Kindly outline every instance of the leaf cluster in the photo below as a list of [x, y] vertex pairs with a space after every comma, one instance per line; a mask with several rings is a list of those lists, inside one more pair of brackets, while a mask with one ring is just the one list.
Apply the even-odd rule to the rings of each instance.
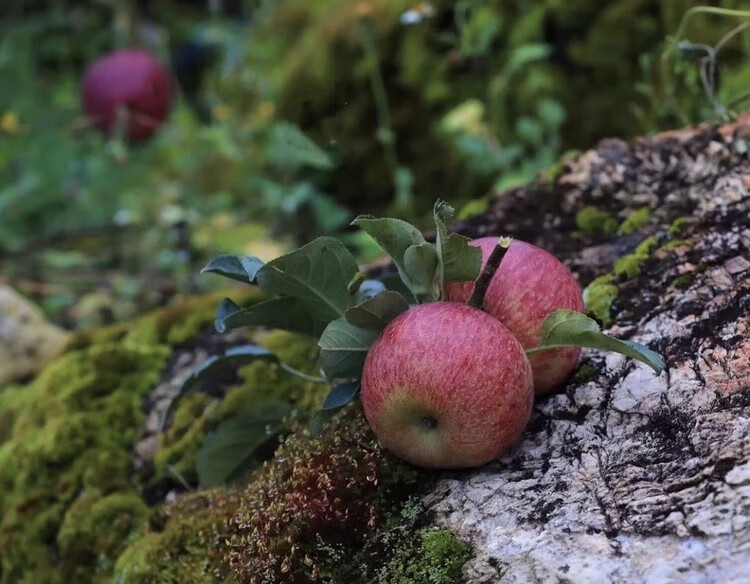
[[[323, 378], [313, 380], [333, 386], [322, 408], [311, 418], [311, 430], [315, 434], [342, 408], [356, 398], [360, 389], [360, 377], [369, 350], [381, 331], [393, 320], [415, 304], [446, 300], [446, 284], [478, 280], [477, 290], [482, 282], [489, 284], [510, 244], [509, 238], [501, 238], [481, 277], [482, 253], [468, 238], [448, 231], [447, 225], [453, 216], [453, 208], [440, 200], [434, 205], [435, 240], [431, 243], [414, 225], [400, 219], [360, 216], [352, 222], [376, 241], [392, 257], [399, 279], [369, 280], [360, 272], [353, 256], [339, 240], [331, 237], [320, 237], [294, 251], [266, 263], [255, 257], [221, 256], [210, 262], [202, 271], [260, 287], [268, 296], [268, 300], [244, 308], [227, 298], [221, 303], [216, 319], [216, 328], [220, 333], [250, 325], [281, 329], [317, 339]], [[253, 459], [257, 450], [284, 430], [283, 419], [291, 414], [291, 408], [268, 403], [228, 421], [208, 437], [199, 458], [199, 476], [203, 485], [216, 485], [232, 478]], [[658, 354], [637, 343], [615, 339], [604, 334], [594, 320], [574, 311], [559, 310], [545, 319], [541, 346], [527, 350], [528, 354], [561, 347], [584, 347], [618, 352], [647, 364], [658, 374], [664, 369], [664, 362]], [[212, 357], [191, 374], [168, 409], [165, 425], [180, 398], [212, 378], [218, 370], [262, 360], [276, 363], [287, 372], [310, 381], [310, 377], [285, 365], [272, 353], [259, 347], [248, 345], [231, 349], [222, 356]], [[482, 292], [479, 299], [472, 298], [472, 305], [482, 307]]]

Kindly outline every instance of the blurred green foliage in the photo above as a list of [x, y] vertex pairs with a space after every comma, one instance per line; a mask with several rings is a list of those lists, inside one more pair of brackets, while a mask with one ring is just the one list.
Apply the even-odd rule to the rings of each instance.
[[[417, 2], [413, 0], [348, 0], [144, 1], [22, 0], [0, 6], [0, 271], [5, 279], [44, 301], [45, 309], [70, 325], [85, 326], [103, 320], [117, 320], [201, 286], [192, 276], [205, 257], [228, 251], [273, 257], [294, 241], [336, 232], [368, 259], [373, 251], [344, 230], [357, 212], [391, 212], [419, 221], [438, 196], [457, 205], [524, 183], [551, 166], [567, 150], [589, 147], [606, 135], [629, 137], [730, 115], [725, 106], [750, 89], [750, 34], [742, 28], [727, 36], [742, 19], [696, 13], [674, 41], [721, 48], [714, 96], [708, 96], [700, 71], [701, 50], [662, 52], [695, 0], [534, 1], [476, 0]], [[108, 50], [140, 44], [172, 64], [184, 92], [169, 121], [152, 142], [136, 148], [92, 132], [79, 108], [79, 86], [84, 67]], [[722, 0], [721, 6], [742, 9], [743, 0]]]

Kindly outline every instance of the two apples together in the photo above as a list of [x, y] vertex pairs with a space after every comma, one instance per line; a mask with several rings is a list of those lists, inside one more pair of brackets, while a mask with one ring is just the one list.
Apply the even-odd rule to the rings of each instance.
[[[466, 305], [475, 288], [475, 282], [447, 284], [447, 301], [421, 305], [402, 314], [387, 326], [370, 349], [363, 369], [361, 395], [366, 418], [383, 446], [409, 462], [423, 467], [440, 468], [476, 467], [491, 461], [505, 452], [520, 438], [530, 419], [534, 398], [548, 393], [565, 381], [576, 366], [581, 349], [576, 347], [546, 350], [527, 356], [524, 350], [537, 347], [541, 344], [544, 318], [561, 309], [585, 312], [581, 288], [568, 269], [551, 254], [530, 244], [514, 239], [487, 289], [482, 310]], [[470, 243], [481, 248], [485, 266], [499, 239], [490, 237], [476, 240]]]

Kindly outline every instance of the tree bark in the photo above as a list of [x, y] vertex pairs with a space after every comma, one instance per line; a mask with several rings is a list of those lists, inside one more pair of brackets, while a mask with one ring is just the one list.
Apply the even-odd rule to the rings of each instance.
[[[554, 185], [542, 183], [513, 191], [497, 201], [488, 213], [459, 226], [469, 236], [508, 234], [539, 245], [562, 258], [584, 284], [610, 271], [618, 258], [629, 253], [648, 235], [669, 242], [668, 229], [680, 216], [690, 219], [678, 240], [652, 254], [635, 279], [615, 278], [620, 293], [613, 306], [610, 334], [644, 343], [663, 354], [668, 370], [657, 378], [648, 368], [618, 355], [586, 351], [583, 359], [594, 368], [593, 379], [573, 378], [560, 393], [539, 401], [521, 444], [491, 466], [443, 479], [425, 500], [441, 524], [473, 544], [476, 556], [463, 569], [467, 583], [568, 582], [580, 583], [633, 582], [750, 582], [750, 191], [750, 116], [733, 125], [704, 127], [633, 141], [608, 140], [568, 164]], [[615, 213], [621, 220], [636, 208], [650, 207], [652, 220], [637, 233], [612, 239], [576, 234], [576, 213], [588, 204]]]

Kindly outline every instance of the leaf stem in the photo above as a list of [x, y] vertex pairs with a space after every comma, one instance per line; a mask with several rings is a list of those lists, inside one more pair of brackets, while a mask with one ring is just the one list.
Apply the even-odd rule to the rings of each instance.
[[282, 362], [279, 362], [279, 366], [288, 373], [304, 380], [309, 381], [314, 383], [323, 384], [327, 383], [326, 378], [313, 376], [304, 373]]
[[496, 246], [489, 257], [486, 265], [476, 282], [473, 294], [467, 303], [468, 305], [482, 310], [486, 293], [495, 274], [499, 268], [502, 261], [510, 246], [512, 239], [508, 237], [500, 237]]

